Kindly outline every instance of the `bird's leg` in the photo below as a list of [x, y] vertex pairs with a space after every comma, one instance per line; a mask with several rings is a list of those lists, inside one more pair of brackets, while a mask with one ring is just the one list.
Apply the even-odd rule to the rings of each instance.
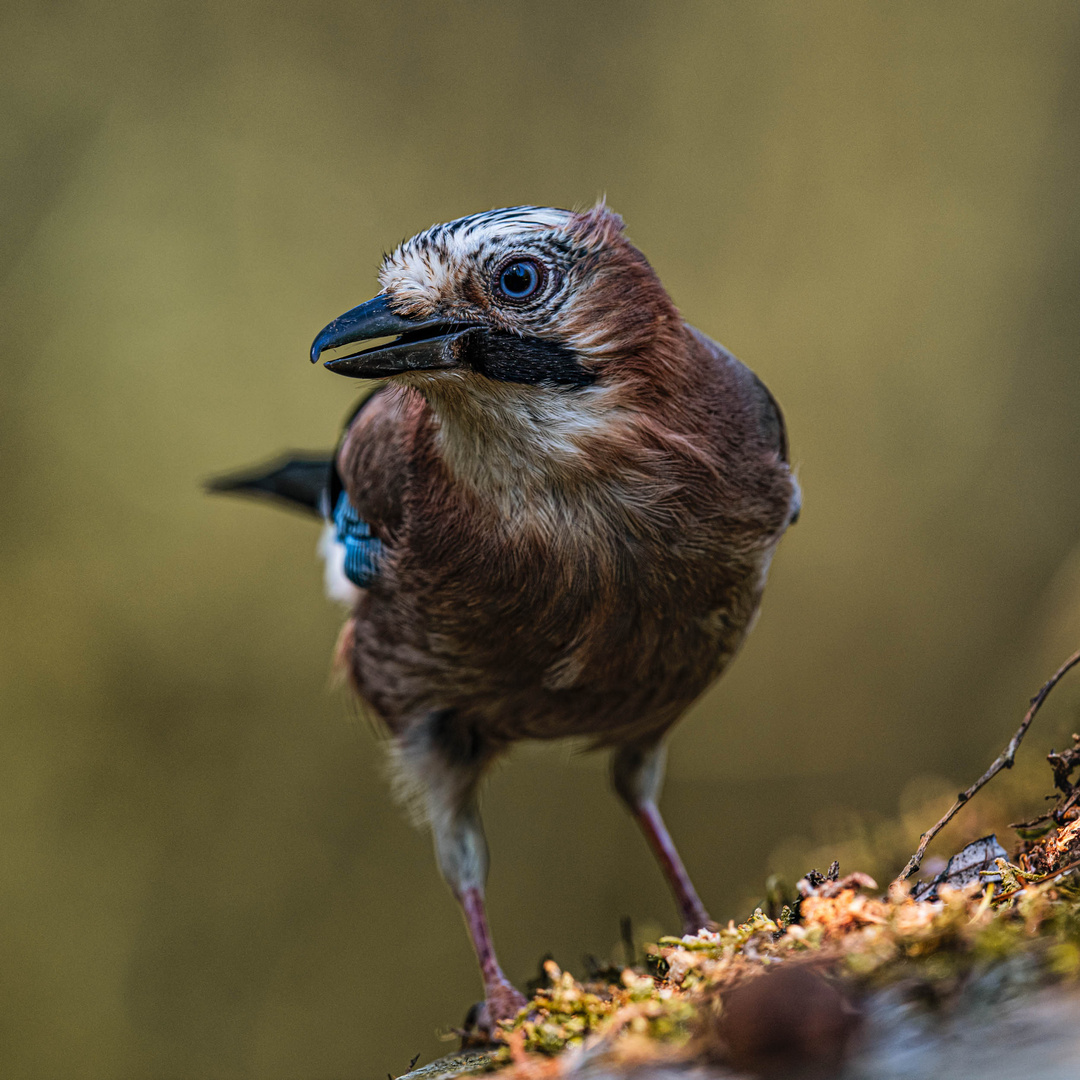
[[612, 772], [615, 789], [641, 827], [672, 889], [682, 917], [684, 934], [693, 934], [710, 924], [711, 920], [692, 883], [657, 806], [666, 760], [666, 749], [661, 742], [650, 746], [630, 745], [619, 748], [614, 755]]
[[498, 1020], [512, 1018], [527, 1002], [506, 978], [496, 958], [485, 909], [484, 890], [488, 866], [488, 850], [478, 805], [478, 791], [481, 775], [497, 751], [476, 734], [467, 723], [448, 710], [433, 714], [410, 731], [397, 745], [397, 758], [407, 784], [422, 793], [427, 818], [431, 826], [439, 869], [461, 906], [480, 968], [486, 998], [478, 1019], [478, 1027], [490, 1032]]
[[509, 981], [499, 965], [493, 945], [485, 908], [484, 889], [488, 864], [488, 850], [474, 790], [464, 806], [454, 808], [448, 816], [433, 817], [432, 824], [438, 862], [443, 875], [461, 905], [467, 927], [477, 958], [484, 986], [485, 1003], [477, 1025], [490, 1031], [497, 1020], [513, 1018], [526, 1004], [526, 999]]

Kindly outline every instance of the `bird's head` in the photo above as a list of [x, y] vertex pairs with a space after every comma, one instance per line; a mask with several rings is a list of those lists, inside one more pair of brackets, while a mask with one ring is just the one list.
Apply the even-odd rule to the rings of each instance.
[[431, 227], [406, 241], [384, 258], [380, 274], [381, 294], [338, 317], [319, 333], [310, 351], [313, 363], [328, 349], [396, 335], [395, 340], [325, 362], [329, 370], [352, 377], [398, 379], [437, 395], [440, 386], [458, 393], [499, 383], [572, 391], [596, 385], [627, 386], [650, 381], [668, 351], [655, 345], [681, 331], [682, 321], [645, 257], [624, 237], [622, 219], [602, 204], [586, 212], [519, 206], [482, 213]]

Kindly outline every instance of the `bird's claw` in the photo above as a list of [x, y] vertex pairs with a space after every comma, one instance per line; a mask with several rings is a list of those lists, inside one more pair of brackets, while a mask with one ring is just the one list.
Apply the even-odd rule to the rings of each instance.
[[465, 1034], [463, 1038], [463, 1047], [483, 1045], [493, 1042], [498, 1031], [499, 1022], [514, 1019], [528, 1004], [528, 999], [507, 981], [488, 987], [487, 999], [472, 1006], [465, 1022]]
[[487, 996], [478, 1013], [476, 1025], [490, 1032], [497, 1030], [498, 1021], [514, 1019], [528, 1004], [528, 999], [509, 982], [503, 982], [488, 988]]

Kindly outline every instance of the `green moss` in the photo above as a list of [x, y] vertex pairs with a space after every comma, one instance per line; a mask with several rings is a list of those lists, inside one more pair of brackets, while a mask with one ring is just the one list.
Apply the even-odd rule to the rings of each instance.
[[816, 970], [845, 985], [854, 996], [897, 984], [924, 986], [927, 1000], [943, 1002], [977, 976], [1001, 968], [1012, 982], [1050, 982], [1080, 978], [1080, 908], [1071, 891], [1049, 882], [1031, 884], [1017, 867], [1005, 865], [1001, 885], [944, 890], [940, 900], [915, 902], [902, 889], [879, 900], [841, 882], [829, 884], [800, 901], [797, 918], [790, 906], [780, 908], [775, 921], [758, 908], [746, 921], [692, 937], [664, 937], [648, 950], [648, 972], [626, 968], [619, 979], [582, 984], [548, 960], [545, 966], [549, 985], [537, 991], [528, 1009], [501, 1032], [505, 1042], [493, 1064], [517, 1067], [531, 1059], [554, 1059], [575, 1047], [600, 1048], [614, 1060], [631, 1051], [637, 1061], [646, 1048], [660, 1060], [692, 1050], [694, 1033], [722, 1015], [725, 993], [776, 965], [812, 961]]

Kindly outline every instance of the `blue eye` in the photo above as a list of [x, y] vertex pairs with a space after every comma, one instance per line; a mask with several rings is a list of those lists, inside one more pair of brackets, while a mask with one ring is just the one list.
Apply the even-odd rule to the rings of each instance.
[[523, 300], [538, 292], [542, 283], [542, 268], [533, 260], [515, 260], [504, 267], [499, 274], [498, 288], [508, 298], [514, 300]]

